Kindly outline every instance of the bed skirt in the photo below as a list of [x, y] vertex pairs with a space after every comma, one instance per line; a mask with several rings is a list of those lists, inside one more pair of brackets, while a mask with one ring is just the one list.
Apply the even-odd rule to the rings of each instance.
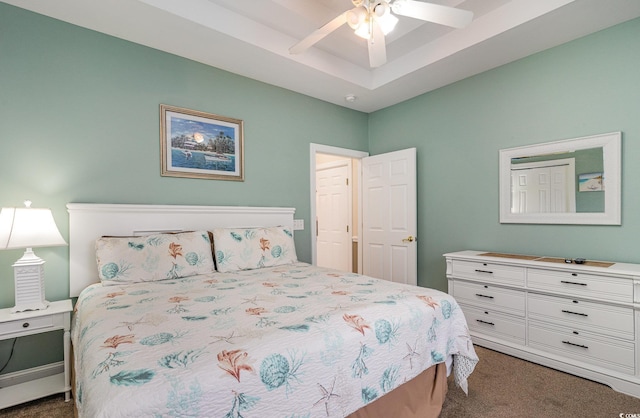
[[429, 368], [413, 379], [403, 384], [392, 391], [348, 416], [348, 418], [437, 418], [440, 414], [448, 388], [445, 363], [441, 363]]
[[[436, 418], [440, 415], [447, 392], [448, 387], [445, 363], [440, 363], [426, 370], [410, 381], [405, 383], [372, 403], [351, 414], [346, 418]], [[72, 392], [75, 392], [75, 368], [72, 365]], [[78, 413], [75, 404], [75, 393], [71, 400], [74, 404], [74, 417], [78, 418]]]

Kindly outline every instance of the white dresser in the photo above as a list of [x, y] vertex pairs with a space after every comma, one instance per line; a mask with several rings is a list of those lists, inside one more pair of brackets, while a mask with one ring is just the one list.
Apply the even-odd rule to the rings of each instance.
[[474, 343], [492, 349], [612, 386], [614, 390], [640, 398], [640, 264], [613, 263], [588, 261], [584, 264], [568, 264], [561, 258], [526, 256], [474, 251], [463, 251], [445, 254], [449, 293], [456, 298], [465, 315]]

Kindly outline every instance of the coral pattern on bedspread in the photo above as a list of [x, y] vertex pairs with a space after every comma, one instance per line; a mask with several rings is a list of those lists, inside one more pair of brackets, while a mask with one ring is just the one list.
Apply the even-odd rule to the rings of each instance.
[[104, 287], [98, 283], [85, 289], [78, 299], [72, 332], [75, 355], [77, 404], [80, 417], [207, 417], [244, 418], [343, 417], [380, 397], [435, 364], [443, 362], [452, 354], [455, 379], [463, 387], [477, 360], [461, 309], [451, 295], [432, 289], [396, 284], [359, 275], [320, 268], [303, 263], [270, 268], [195, 276], [173, 280]]

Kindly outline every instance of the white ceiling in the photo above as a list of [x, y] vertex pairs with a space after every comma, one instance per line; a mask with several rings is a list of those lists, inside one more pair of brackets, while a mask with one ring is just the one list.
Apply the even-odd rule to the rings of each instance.
[[[454, 29], [402, 16], [396, 29], [386, 37], [388, 63], [375, 69], [369, 68], [366, 40], [356, 37], [346, 24], [300, 55], [290, 55], [288, 49], [313, 31], [353, 6], [350, 0], [13, 0], [2, 0], [7, 3], [74, 24], [184, 57], [235, 73], [356, 110], [371, 112], [400, 102], [451, 83], [543, 50], [640, 16], [640, 0], [430, 0], [430, 2], [474, 11], [474, 21], [464, 29]], [[347, 102], [346, 95], [355, 95], [356, 101]]]

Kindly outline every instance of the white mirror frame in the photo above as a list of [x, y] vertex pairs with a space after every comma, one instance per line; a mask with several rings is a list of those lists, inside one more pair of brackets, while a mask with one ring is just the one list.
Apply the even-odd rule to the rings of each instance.
[[[588, 224], [621, 225], [621, 131], [605, 134], [546, 143], [499, 150], [499, 173], [500, 223], [568, 224]], [[589, 148], [603, 147], [605, 190], [605, 211], [600, 213], [511, 213], [511, 158], [565, 152]]]

